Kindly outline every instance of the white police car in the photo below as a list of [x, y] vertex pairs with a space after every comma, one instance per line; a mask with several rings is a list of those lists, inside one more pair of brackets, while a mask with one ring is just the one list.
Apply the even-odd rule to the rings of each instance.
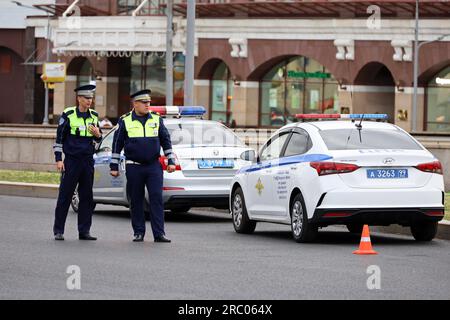
[[[242, 154], [246, 151], [253, 150], [243, 144], [233, 132], [219, 122], [199, 119], [205, 112], [204, 107], [161, 107], [153, 106], [149, 108], [159, 113], [163, 118], [164, 123], [171, 136], [172, 148], [177, 158], [176, 171], [170, 174], [166, 172], [167, 160], [161, 151], [160, 163], [164, 171], [163, 198], [165, 209], [175, 212], [186, 212], [192, 207], [214, 207], [224, 209], [228, 208], [230, 182], [239, 168], [252, 163], [241, 158]], [[114, 132], [118, 127], [114, 127], [103, 139], [94, 155], [95, 167], [93, 194], [95, 203], [120, 205], [128, 206], [128, 196], [126, 188], [125, 159], [122, 153], [119, 169], [121, 173], [119, 177], [111, 177], [109, 168]], [[72, 201], [72, 207], [76, 212], [78, 208], [78, 195], [75, 194]], [[148, 195], [146, 194], [145, 210], [148, 211]]]
[[[312, 240], [320, 227], [337, 224], [347, 225], [350, 232], [360, 232], [363, 224], [376, 225], [398, 224], [410, 227], [415, 240], [430, 241], [436, 235], [437, 223], [444, 215], [444, 186], [441, 163], [415, 139], [401, 128], [389, 123], [369, 121], [365, 119], [386, 119], [387, 115], [329, 115], [296, 115], [299, 119], [330, 118], [348, 118], [353, 121], [320, 121], [289, 124], [276, 132], [261, 149], [259, 155], [252, 165], [240, 169], [231, 183], [230, 205], [234, 229], [239, 233], [253, 233], [257, 221], [291, 224], [292, 236], [298, 243]], [[252, 160], [251, 153], [245, 159]]]

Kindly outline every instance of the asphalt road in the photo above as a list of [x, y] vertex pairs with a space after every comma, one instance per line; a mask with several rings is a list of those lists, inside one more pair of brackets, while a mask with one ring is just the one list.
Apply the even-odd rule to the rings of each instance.
[[[53, 241], [52, 229], [55, 200], [0, 196], [0, 299], [301, 299], [448, 299], [450, 292], [449, 266], [450, 262], [450, 241], [436, 240], [430, 243], [417, 243], [410, 237], [372, 233], [372, 242], [379, 256], [358, 256], [351, 254], [359, 245], [359, 236], [350, 235], [344, 228], [336, 227], [323, 229], [317, 241], [311, 244], [297, 244], [291, 239], [289, 226], [260, 223], [253, 235], [240, 235], [234, 232], [229, 216], [223, 213], [198, 211], [166, 218], [166, 233], [174, 241], [170, 244], [154, 243], [149, 233], [143, 243], [131, 243], [132, 233], [127, 208], [98, 205], [91, 232], [100, 238], [95, 242], [77, 240], [76, 216], [70, 213], [66, 226], [65, 242]], [[81, 273], [81, 290], [69, 290], [65, 284], [71, 275], [65, 272], [70, 265], [79, 266]], [[369, 290], [367, 268], [373, 264], [380, 268], [381, 289]]]

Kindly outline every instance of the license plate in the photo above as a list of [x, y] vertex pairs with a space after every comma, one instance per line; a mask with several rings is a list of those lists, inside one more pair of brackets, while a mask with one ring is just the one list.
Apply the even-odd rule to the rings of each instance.
[[408, 178], [408, 170], [406, 169], [368, 169], [367, 172], [367, 178], [370, 179], [399, 179]]
[[234, 161], [232, 160], [198, 160], [198, 168], [201, 169], [220, 168], [234, 168]]

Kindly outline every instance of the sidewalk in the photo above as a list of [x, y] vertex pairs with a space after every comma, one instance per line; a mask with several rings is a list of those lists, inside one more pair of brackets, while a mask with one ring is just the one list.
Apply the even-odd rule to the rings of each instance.
[[[58, 193], [59, 185], [51, 184], [42, 184], [28, 183], [14, 182], [0, 181], [0, 195], [45, 198], [52, 198], [56, 200]], [[409, 228], [396, 225], [392, 225], [387, 227], [377, 226], [372, 226], [370, 231], [394, 234], [411, 235]], [[438, 235], [435, 237], [439, 239], [450, 240], [450, 221], [446, 220], [439, 221]], [[216, 210], [208, 207], [207, 211]], [[195, 210], [206, 210], [203, 208], [199, 208]], [[226, 212], [223, 210], [217, 210], [221, 212]]]

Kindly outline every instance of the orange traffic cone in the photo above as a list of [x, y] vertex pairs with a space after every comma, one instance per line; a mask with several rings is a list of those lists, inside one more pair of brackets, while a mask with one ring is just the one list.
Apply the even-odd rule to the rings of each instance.
[[377, 252], [372, 249], [371, 241], [370, 238], [369, 229], [368, 225], [364, 225], [361, 238], [359, 249], [353, 252], [353, 254], [362, 255], [367, 255], [378, 254]]

